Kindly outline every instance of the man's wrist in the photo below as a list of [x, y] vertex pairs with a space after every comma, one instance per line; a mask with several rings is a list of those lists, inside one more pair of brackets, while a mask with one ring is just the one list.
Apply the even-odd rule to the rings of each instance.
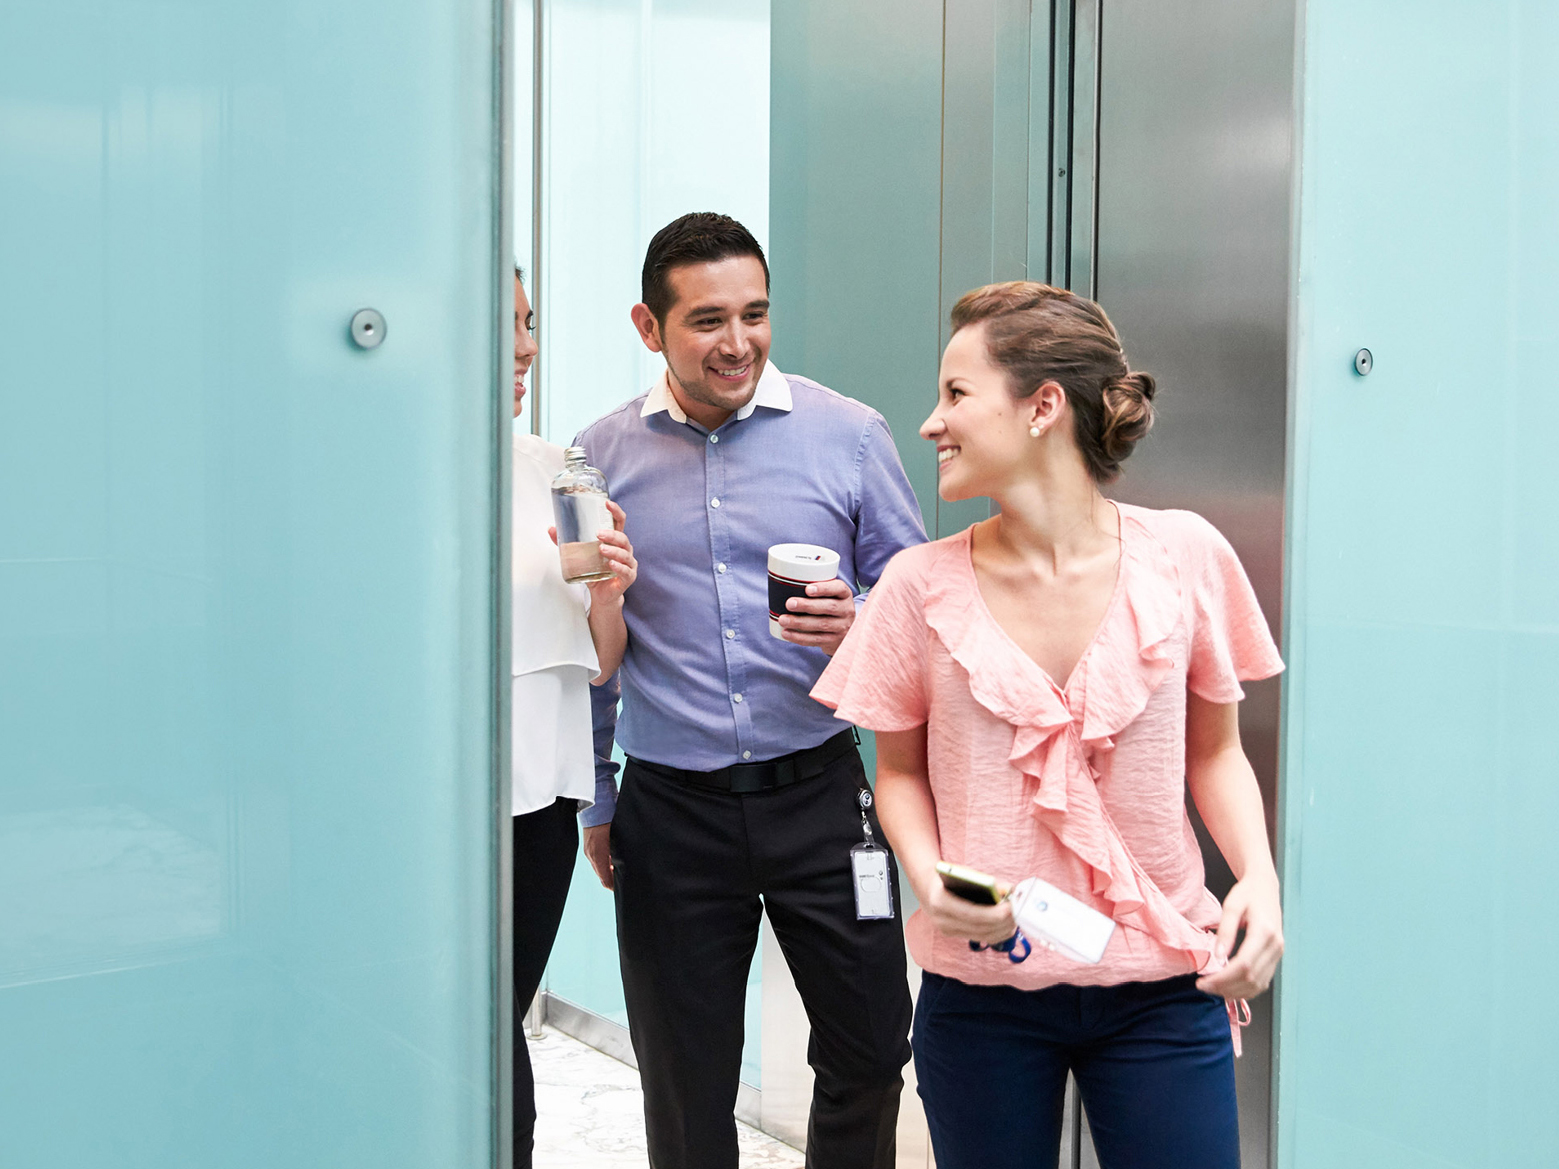
[[600, 801], [578, 812], [581, 826], [586, 829], [601, 827], [609, 825], [614, 817], [615, 808], [614, 804], [605, 806]]

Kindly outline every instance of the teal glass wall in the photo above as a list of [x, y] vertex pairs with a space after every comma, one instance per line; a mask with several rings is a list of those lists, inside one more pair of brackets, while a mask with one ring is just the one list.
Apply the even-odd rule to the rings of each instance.
[[628, 313], [639, 299], [643, 252], [656, 230], [689, 211], [717, 210], [743, 221], [763, 245], [768, 243], [769, 0], [543, 0], [540, 289], [539, 429], [547, 440], [566, 445], [579, 430], [619, 404], [644, 392], [659, 377], [665, 363], [639, 342]]
[[[1304, 25], [1303, 147], [1297, 258], [1297, 345], [1293, 403], [1285, 807], [1287, 940], [1280, 1009], [1279, 1164], [1296, 1169], [1553, 1166], [1559, 1142], [1559, 1012], [1548, 989], [1559, 955], [1552, 919], [1554, 829], [1559, 820], [1559, 748], [1552, 727], [1559, 700], [1559, 467], [1552, 454], [1554, 320], [1559, 317], [1559, 86], [1552, 68], [1559, 9], [1536, 0], [1468, 0], [1404, 6], [1384, 0], [1309, 0]], [[1351, 365], [1359, 347], [1373, 350], [1374, 371], [1360, 378]]]
[[771, 214], [775, 361], [871, 405], [886, 416], [931, 535], [950, 535], [989, 515], [988, 500], [940, 501], [933, 446], [918, 438], [918, 429], [935, 404], [938, 370], [952, 305], [963, 292], [991, 281], [1044, 277], [1046, 263], [1048, 92], [1030, 84], [1031, 66], [1045, 76], [1049, 51], [1048, 14], [1022, 0], [945, 4], [938, 0], [909, 0], [891, 5], [839, 0], [801, 0], [776, 7], [773, 20]]
[[[18, 1169], [479, 1166], [493, 1161], [500, 1092], [495, 824], [508, 799], [497, 757], [495, 554], [504, 386], [494, 5], [473, 0], [386, 0], [369, 10], [341, 2], [13, 0], [0, 8], [0, 1164]], [[369, 352], [348, 341], [348, 319], [366, 305], [384, 313], [388, 339]]]
[[[1048, 76], [1049, 12], [1020, 0], [952, 4], [923, 0], [884, 5], [867, 0], [795, 0], [774, 9], [771, 78], [770, 262], [773, 275], [774, 359], [782, 368], [804, 374], [874, 407], [886, 417], [931, 537], [950, 535], [989, 515], [989, 500], [941, 501], [934, 450], [917, 432], [935, 404], [941, 351], [949, 335], [948, 315], [957, 298], [972, 287], [999, 280], [1045, 278], [1047, 263], [1049, 92], [1030, 78]], [[875, 769], [874, 737], [862, 733], [868, 775]], [[908, 912], [915, 908], [912, 890], [901, 882]]]
[[773, 23], [772, 72], [771, 268], [773, 279], [773, 359], [784, 369], [802, 374], [878, 408], [888, 420], [929, 531], [935, 532], [937, 503], [935, 451], [916, 434], [934, 404], [940, 349], [940, 210], [942, 3], [923, 0], [883, 6], [806, 1], [776, 6]]
[[[543, 82], [539, 372], [536, 381], [540, 420], [526, 414], [515, 424], [563, 446], [593, 420], [649, 389], [664, 369], [663, 359], [643, 348], [628, 315], [639, 296], [643, 253], [655, 232], [682, 213], [713, 210], [737, 217], [766, 248], [769, 235], [769, 0], [543, 0], [542, 69]], [[628, 1024], [616, 948], [613, 901], [581, 854], [544, 983], [546, 991], [622, 1027]], [[756, 1087], [761, 1081], [760, 948], [750, 969], [742, 1079]]]

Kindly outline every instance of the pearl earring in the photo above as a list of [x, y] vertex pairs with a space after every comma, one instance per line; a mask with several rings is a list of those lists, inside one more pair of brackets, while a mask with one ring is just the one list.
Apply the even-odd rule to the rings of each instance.
[[1036, 426], [1030, 426], [1029, 433], [1032, 438], [1039, 438], [1041, 435], [1041, 430]]

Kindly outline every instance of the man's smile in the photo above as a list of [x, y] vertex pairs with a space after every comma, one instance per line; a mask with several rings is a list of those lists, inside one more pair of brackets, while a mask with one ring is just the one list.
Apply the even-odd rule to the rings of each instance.
[[724, 380], [739, 381], [747, 377], [753, 367], [750, 360], [743, 365], [730, 367], [709, 367], [714, 375]]

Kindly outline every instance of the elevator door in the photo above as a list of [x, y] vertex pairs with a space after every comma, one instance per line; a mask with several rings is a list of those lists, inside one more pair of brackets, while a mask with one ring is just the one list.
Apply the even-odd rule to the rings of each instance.
[[[931, 529], [946, 536], [985, 514], [979, 502], [949, 506], [936, 499], [934, 455], [914, 432], [932, 405], [948, 309], [965, 289], [991, 281], [1030, 277], [1098, 296], [1121, 329], [1132, 362], [1162, 378], [1161, 424], [1132, 460], [1116, 495], [1152, 506], [1196, 508], [1228, 534], [1248, 568], [1274, 631], [1280, 629], [1283, 532], [1293, 0], [1160, 8], [1145, 0], [952, 0], [887, 8], [866, 0], [811, 0], [775, 9], [773, 216], [776, 348], [781, 360], [863, 398], [887, 415]], [[1268, 1165], [1271, 998], [1261, 999], [1238, 1067], [1246, 1166]], [[1271, 811], [1275, 806], [1279, 684], [1250, 686], [1241, 726]], [[1074, 1095], [1069, 1105], [1063, 1163], [1096, 1166]], [[1213, 889], [1222, 893], [1231, 881], [1214, 848], [1204, 843]]]
[[[1166, 5], [1149, 0], [1104, 0], [1098, 18], [1096, 126], [1088, 124], [1089, 101], [1075, 101], [1074, 143], [1097, 134], [1097, 200], [1091, 275], [1094, 294], [1118, 326], [1131, 364], [1159, 378], [1156, 428], [1132, 458], [1116, 495], [1135, 503], [1197, 510], [1232, 541], [1256, 589], [1273, 635], [1281, 633], [1287, 370], [1289, 234], [1294, 58], [1294, 0], [1222, 0], [1200, 5]], [[1273, 995], [1251, 1002], [1254, 1021], [1243, 1033], [1244, 1056], [1237, 1062], [1243, 1166], [1262, 1169], [1269, 1163]], [[1241, 708], [1241, 737], [1261, 783], [1271, 837], [1275, 830], [1280, 680], [1248, 684]], [[1198, 823], [1211, 889], [1221, 897], [1233, 881], [1227, 867]], [[1074, 247], [1074, 286], [1087, 283], [1088, 249]], [[1086, 224], [1073, 223], [1072, 240], [1087, 239]], [[1086, 213], [1086, 199], [1073, 198], [1074, 217]]]
[[[504, 336], [495, 6], [483, 0], [145, 2], [10, 0], [0, 8], [0, 620], [0, 1164], [9, 1169], [335, 1169], [489, 1165], [502, 1143], [496, 817], [508, 799], [495, 764], [497, 597]], [[362, 308], [380, 317], [355, 343], [349, 323]]]

